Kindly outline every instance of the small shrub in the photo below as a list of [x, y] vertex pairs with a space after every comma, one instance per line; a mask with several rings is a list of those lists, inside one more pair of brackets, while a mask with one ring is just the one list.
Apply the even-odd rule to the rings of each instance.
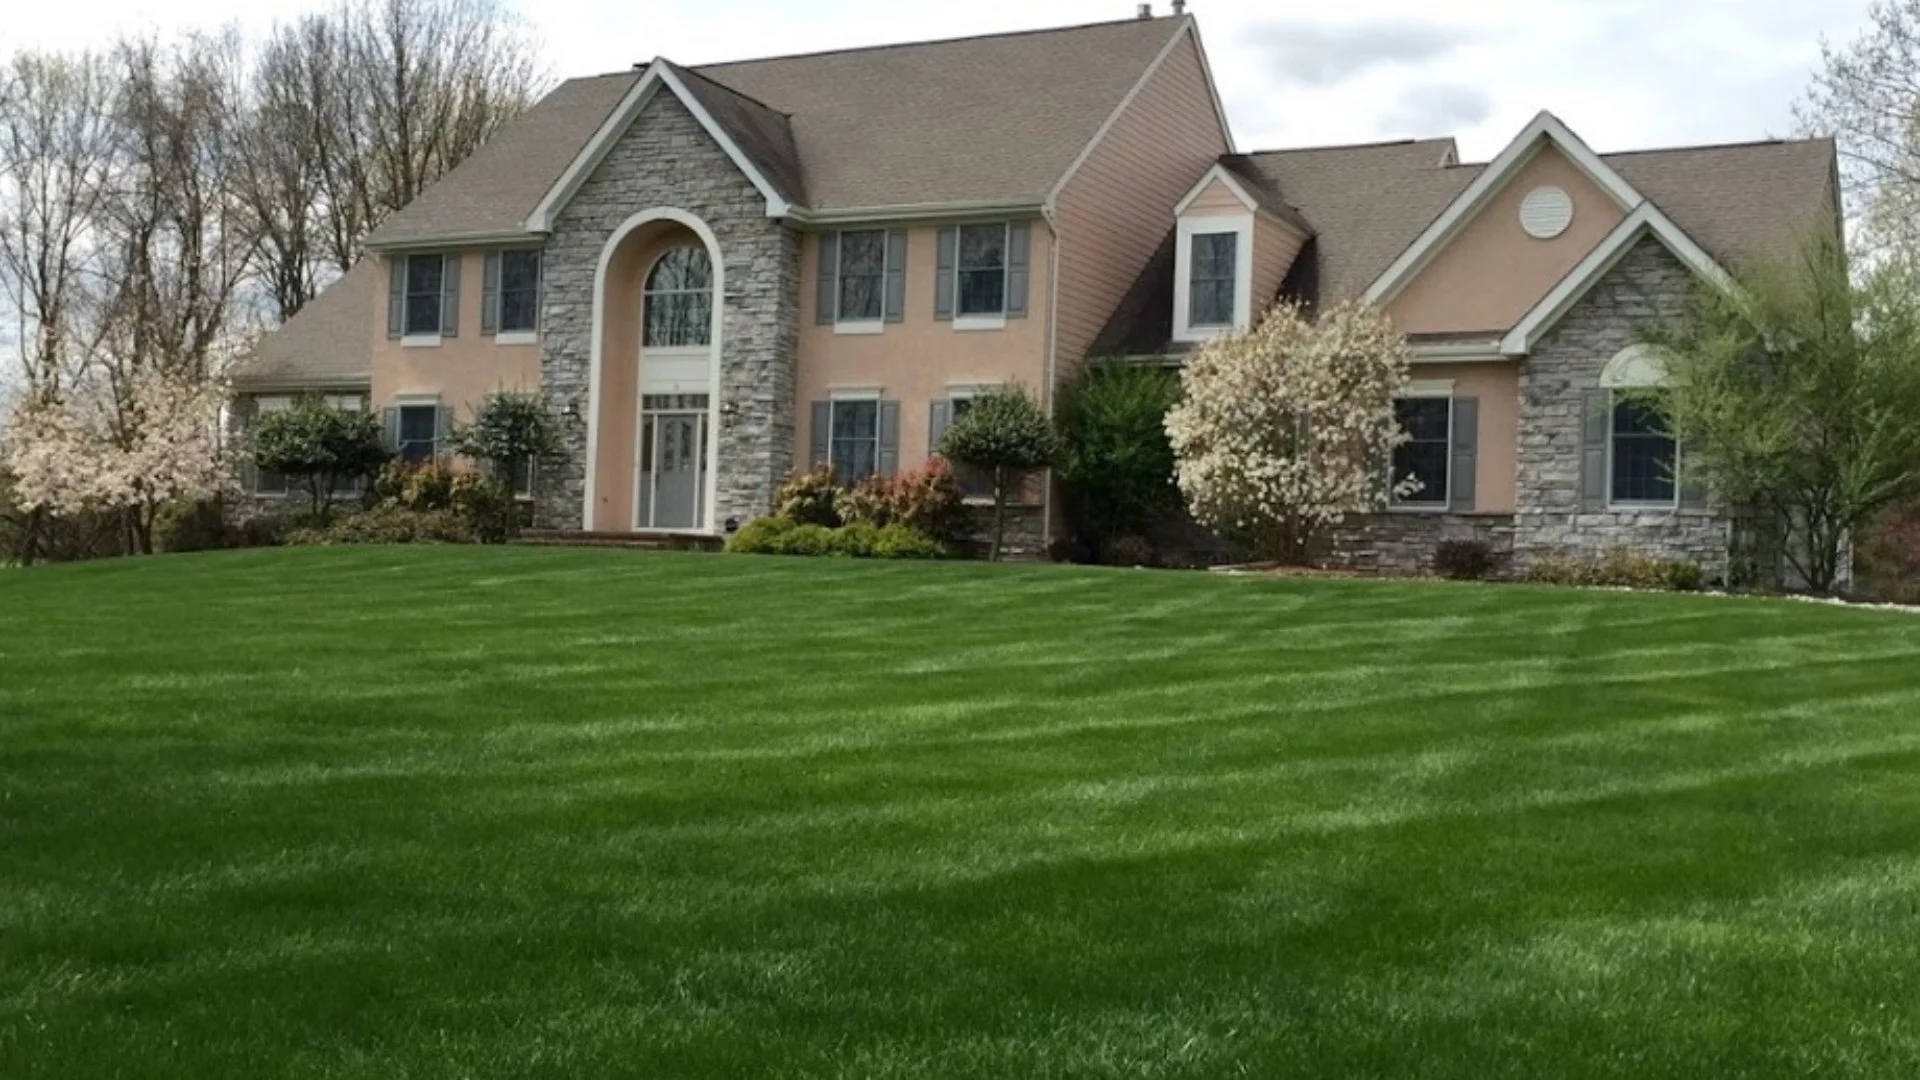
[[868, 522], [855, 521], [834, 531], [833, 554], [846, 557], [863, 558], [872, 558], [881, 533], [881, 528]]
[[823, 465], [807, 472], [793, 474], [775, 495], [776, 514], [798, 524], [834, 528], [842, 524], [837, 502], [842, 490], [829, 466]]
[[153, 528], [155, 551], [170, 553], [180, 553], [221, 550], [233, 545], [223, 508], [217, 501], [168, 504], [157, 513]]
[[778, 516], [766, 516], [748, 523], [727, 540], [728, 552], [747, 554], [777, 554], [782, 552], [782, 542], [786, 534], [796, 528], [796, 523], [790, 519]]
[[234, 548], [278, 547], [285, 543], [288, 526], [285, 518], [272, 515], [261, 514], [239, 518], [231, 524], [229, 536]]
[[1116, 538], [1103, 545], [1103, 561], [1108, 565], [1122, 567], [1152, 566], [1154, 559], [1154, 550], [1150, 542], [1141, 536], [1130, 535]]
[[456, 513], [446, 510], [415, 511], [396, 506], [385, 506], [339, 519], [324, 526], [307, 526], [293, 529], [287, 534], [286, 543], [295, 546], [311, 546], [365, 544], [466, 543], [472, 540], [471, 528]]
[[1066, 563], [1082, 565], [1091, 564], [1094, 560], [1093, 552], [1087, 541], [1077, 535], [1068, 537], [1057, 537], [1049, 543], [1047, 550], [1048, 559], [1056, 563]]
[[1587, 562], [1565, 555], [1545, 555], [1532, 558], [1527, 565], [1526, 579], [1529, 583], [1559, 586], [1583, 586], [1596, 584], [1593, 567]]
[[1652, 590], [1668, 588], [1668, 562], [1631, 548], [1617, 547], [1610, 550], [1603, 556], [1595, 570], [1596, 584], [1605, 586]]
[[454, 510], [454, 489], [458, 474], [448, 466], [439, 462], [410, 463], [402, 461], [393, 461], [383, 468], [376, 477], [373, 489], [375, 505], [389, 505], [415, 512]]
[[838, 522], [847, 525], [858, 523], [879, 528], [896, 521], [897, 507], [893, 478], [876, 474], [849, 488], [837, 491], [834, 505]]
[[970, 530], [970, 515], [965, 503], [965, 494], [946, 459], [935, 457], [917, 469], [900, 474], [894, 481], [894, 521], [944, 545], [957, 544], [966, 538]]
[[817, 524], [798, 524], [780, 538], [778, 553], [802, 556], [825, 556], [835, 553], [835, 534], [833, 529]]
[[879, 530], [872, 546], [872, 556], [883, 559], [940, 559], [948, 556], [948, 549], [937, 540], [906, 525], [897, 523]]
[[1433, 560], [1433, 568], [1436, 573], [1453, 580], [1485, 580], [1493, 574], [1496, 563], [1491, 547], [1483, 541], [1471, 540], [1448, 540], [1437, 545]]
[[509, 486], [499, 479], [472, 473], [463, 473], [454, 477], [451, 486], [451, 501], [454, 512], [467, 526], [473, 540], [483, 544], [504, 544], [517, 532], [520, 514], [520, 507]]
[[1705, 586], [1705, 574], [1697, 564], [1683, 561], [1675, 561], [1667, 564], [1667, 587], [1673, 591], [1688, 592], [1701, 591]]

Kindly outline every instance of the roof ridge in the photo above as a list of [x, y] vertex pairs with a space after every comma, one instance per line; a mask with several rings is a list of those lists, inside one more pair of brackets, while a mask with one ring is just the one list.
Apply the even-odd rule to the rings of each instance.
[[1133, 18], [1101, 21], [1067, 26], [1038, 28], [863, 46], [853, 46], [796, 53], [718, 61], [697, 65], [690, 70], [703, 71], [710, 68], [742, 66], [752, 64], [818, 58], [859, 53], [874, 53], [925, 47], [1056, 34], [1144, 23], [1170, 24], [1191, 22], [1193, 15], [1157, 16], [1150, 19]]
[[1690, 144], [1605, 152], [1598, 154], [1602, 159], [1667, 153], [1777, 146], [1802, 145], [1833, 141], [1833, 136], [1813, 136], [1800, 138], [1768, 138], [1738, 141]]
[[1369, 149], [1445, 143], [1453, 140], [1451, 136], [1426, 138], [1404, 138], [1355, 143], [1340, 143], [1246, 151], [1237, 156], [1246, 157], [1269, 156], [1298, 153]]

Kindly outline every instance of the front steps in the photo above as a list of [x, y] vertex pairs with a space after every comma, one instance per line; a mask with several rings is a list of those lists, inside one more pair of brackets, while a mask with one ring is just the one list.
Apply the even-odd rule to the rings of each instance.
[[716, 552], [724, 548], [723, 537], [652, 531], [618, 532], [597, 532], [566, 530], [524, 530], [514, 542], [525, 546]]

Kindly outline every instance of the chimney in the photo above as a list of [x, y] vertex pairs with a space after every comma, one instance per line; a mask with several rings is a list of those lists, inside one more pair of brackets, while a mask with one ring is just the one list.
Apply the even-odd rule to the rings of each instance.
[[1187, 5], [1187, 0], [1172, 0], [1172, 12], [1175, 17], [1184, 16]]
[[1137, 18], [1141, 20], [1151, 20], [1153, 16], [1152, 4], [1149, 2], [1143, 2], [1138, 5]]

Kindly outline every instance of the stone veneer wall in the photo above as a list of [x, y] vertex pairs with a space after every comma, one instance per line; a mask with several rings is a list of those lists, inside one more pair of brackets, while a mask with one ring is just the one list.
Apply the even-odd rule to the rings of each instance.
[[1431, 573], [1439, 544], [1455, 540], [1484, 542], [1494, 556], [1498, 574], [1503, 576], [1511, 570], [1515, 521], [1514, 515], [1411, 512], [1390, 512], [1355, 518], [1330, 531], [1324, 563], [1346, 569], [1387, 571], [1397, 573]]
[[[738, 415], [720, 433], [716, 524], [735, 517], [742, 522], [769, 512], [775, 487], [793, 469], [795, 378], [799, 309], [799, 241], [794, 231], [766, 217], [766, 200], [673, 94], [663, 91], [646, 106], [558, 218], [544, 253], [545, 291], [542, 344], [542, 383], [557, 408], [576, 403], [584, 417], [589, 411], [595, 274], [604, 243], [625, 221], [643, 210], [669, 206], [697, 216], [714, 232], [721, 248], [725, 284], [720, 402], [735, 404]], [[581, 528], [588, 448], [585, 422], [567, 434], [566, 459], [543, 474], [542, 522], [561, 528]]]
[[1522, 365], [1520, 389], [1517, 508], [1513, 544], [1517, 567], [1522, 570], [1533, 557], [1558, 554], [1595, 558], [1611, 548], [1627, 547], [1660, 557], [1695, 562], [1713, 579], [1727, 573], [1731, 526], [1729, 516], [1716, 510], [1609, 511], [1584, 509], [1581, 496], [1584, 428], [1584, 392], [1599, 386], [1602, 370], [1620, 351], [1638, 342], [1649, 322], [1681, 315], [1695, 283], [1694, 275], [1656, 240], [1645, 238], [1571, 310]]

